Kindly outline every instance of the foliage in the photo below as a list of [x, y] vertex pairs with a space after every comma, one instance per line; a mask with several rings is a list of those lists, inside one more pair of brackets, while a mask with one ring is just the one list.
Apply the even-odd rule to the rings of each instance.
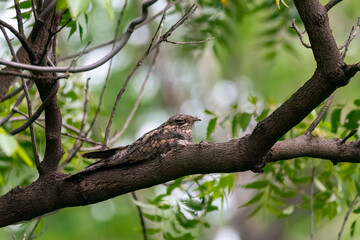
[[[239, 206], [253, 209], [247, 216], [254, 217], [265, 211], [269, 212], [280, 218], [289, 218], [300, 209], [309, 210], [313, 198], [315, 215], [318, 222], [337, 217], [347, 209], [351, 202], [359, 193], [360, 187], [359, 182], [360, 178], [358, 165], [346, 163], [333, 166], [331, 162], [306, 158], [296, 159], [269, 164], [264, 169], [264, 174], [258, 176], [255, 180], [240, 186], [253, 192], [253, 196]], [[252, 26], [241, 26], [245, 17], [255, 15], [259, 17], [264, 27], [257, 31], [265, 59], [271, 60], [284, 50], [295, 55], [299, 54], [292, 43], [294, 32], [285, 30], [293, 18], [300, 22], [292, 6], [276, 8], [280, 6], [280, 1], [267, 0], [247, 1], [242, 0], [216, 1], [197, 0], [201, 11], [189, 21], [182, 36], [184, 41], [201, 40], [215, 36], [216, 40], [211, 46], [213, 52], [220, 62], [231, 54], [233, 47], [231, 42], [238, 38], [244, 28]], [[209, 228], [208, 215], [222, 208], [235, 184], [235, 174], [216, 174], [183, 177], [169, 183], [161, 193], [144, 201], [133, 201], [144, 210], [143, 215], [150, 224], [145, 230], [152, 239], [197, 239], [202, 228]], [[9, 136], [7, 132], [21, 125], [23, 120], [5, 124], [0, 130], [0, 185], [2, 194], [18, 185], [29, 185], [37, 176], [33, 160], [29, 129], [18, 137]], [[200, 137], [215, 141], [216, 132], [220, 129], [227, 131], [232, 138], [238, 138], [251, 131], [254, 124], [264, 119], [274, 109], [271, 101], [264, 102], [250, 94], [248, 100], [252, 110], [244, 109], [240, 104], [231, 104], [225, 113], [210, 109], [205, 110], [205, 114], [210, 118], [205, 133]], [[359, 128], [360, 116], [360, 99], [355, 99], [352, 104], [338, 104], [331, 107], [325, 119], [320, 124], [314, 133], [329, 138], [345, 138], [350, 131]], [[61, 82], [61, 89], [58, 96], [64, 123], [80, 128], [82, 117], [79, 113], [85, 101], [84, 90], [84, 81], [75, 78]], [[70, 11], [65, 13], [60, 24], [69, 29], [66, 39], [70, 42], [70, 37], [77, 32], [81, 41], [88, 36], [88, 23], [95, 20], [89, 18], [89, 6], [96, 1], [57, 1], [59, 11], [69, 7]], [[320, 107], [281, 139], [288, 139], [301, 135], [318, 114]], [[31, 0], [20, 1], [23, 19], [31, 26], [32, 15]], [[190, 45], [179, 51], [180, 56], [189, 62], [189, 54], [197, 50], [206, 51], [206, 45]], [[42, 126], [35, 125], [40, 157], [44, 155], [45, 143], [42, 138], [44, 131]], [[76, 156], [66, 168], [66, 172], [80, 169], [89, 163]], [[17, 99], [13, 98], [0, 105], [0, 117], [7, 117]], [[136, 98], [136, 93], [129, 88], [123, 108], [127, 110]], [[62, 140], [66, 156], [75, 143], [75, 139], [64, 136]], [[89, 115], [94, 116], [97, 104], [97, 95], [91, 92], [90, 99]], [[102, 4], [107, 16], [113, 20], [114, 12], [110, 1], [103, 0]], [[144, 106], [157, 105], [162, 107], [156, 93]], [[176, 4], [173, 14], [182, 12], [190, 6], [186, 4]], [[356, 230], [357, 218], [350, 225], [350, 233], [353, 237]], [[36, 234], [42, 232], [45, 219], [36, 227]], [[133, 126], [126, 137], [133, 138], [137, 126]], [[113, 79], [123, 77], [128, 69], [123, 69]], [[360, 207], [357, 203], [352, 213], [357, 216], [360, 212]], [[28, 111], [24, 102], [18, 107], [21, 112]], [[309, 193], [309, 189], [312, 184], [316, 188], [312, 197]], [[108, 109], [100, 113], [100, 118], [106, 119]], [[137, 118], [138, 126], [144, 123], [143, 115]], [[92, 135], [102, 135], [102, 127], [98, 125], [97, 134]], [[33, 100], [37, 97], [33, 88], [30, 93]], [[27, 226], [30, 230], [32, 224], [20, 226], [22, 232]], [[74, 134], [71, 130], [63, 128], [63, 133]], [[313, 168], [316, 172], [312, 181], [311, 173]], [[36, 99], [34, 107], [38, 107], [40, 103]], [[10, 91], [20, 86], [16, 84]], [[359, 135], [354, 135], [353, 139], [358, 139]], [[139, 110], [147, 112], [145, 107]]]
[[174, 181], [167, 186], [165, 193], [157, 195], [154, 199], [148, 200], [148, 204], [150, 204], [154, 213], [143, 213], [145, 218], [153, 222], [156, 228], [147, 228], [147, 233], [154, 236], [154, 239], [159, 239], [159, 233], [165, 239], [198, 239], [199, 228], [209, 228], [210, 224], [206, 220], [206, 216], [210, 213], [219, 209], [219, 201], [222, 206], [233, 187], [235, 180], [233, 174], [218, 174], [214, 175], [197, 175], [179, 178]]

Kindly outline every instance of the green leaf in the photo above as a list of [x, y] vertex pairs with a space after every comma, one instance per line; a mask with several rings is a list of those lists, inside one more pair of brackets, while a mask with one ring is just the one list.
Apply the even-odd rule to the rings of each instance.
[[112, 0], [102, 0], [102, 2], [105, 8], [106, 12], [110, 19], [113, 19], [114, 15], [114, 13], [112, 5]]
[[0, 133], [0, 148], [8, 157], [12, 156], [15, 152], [18, 146], [18, 144], [15, 138], [12, 136], [5, 133]]
[[180, 187], [182, 183], [182, 180], [185, 178], [183, 177], [176, 179], [173, 183], [168, 186], [167, 189], [166, 194], [169, 195], [170, 195], [172, 191], [176, 188]]
[[350, 230], [350, 236], [353, 237], [354, 235], [355, 230], [357, 221], [356, 219], [351, 225]]
[[248, 113], [242, 113], [241, 115], [240, 113], [239, 121], [240, 127], [245, 131], [251, 119], [251, 117], [252, 115]]
[[233, 137], [237, 137], [239, 133], [238, 117], [238, 115], [234, 115], [233, 119], [232, 120], [232, 135]]
[[257, 122], [261, 121], [266, 118], [269, 112], [269, 109], [264, 109], [261, 113], [256, 119]]
[[149, 203], [152, 204], [156, 205], [160, 203], [163, 199], [166, 195], [167, 197], [167, 194], [161, 194], [157, 196], [152, 200], [149, 200]]
[[266, 204], [266, 209], [267, 207], [268, 211], [273, 213], [279, 218], [284, 218], [288, 216], [289, 215], [284, 214], [284, 213], [274, 206], [269, 204]]
[[67, 4], [68, 4], [71, 15], [73, 19], [75, 19], [82, 13], [86, 12], [87, 8], [88, 9], [90, 2], [90, 0], [67, 0]]
[[57, 0], [56, 3], [56, 10], [59, 11], [64, 10], [66, 9], [68, 5], [67, 6], [67, 1], [65, 0]]
[[264, 194], [264, 192], [260, 192], [251, 199], [247, 202], [239, 206], [239, 208], [245, 207], [246, 206], [251, 205], [257, 202], [261, 199]]
[[250, 218], [257, 214], [264, 205], [262, 204], [258, 205], [247, 217], [248, 218]]
[[287, 207], [288, 208], [283, 209], [282, 213], [285, 215], [290, 215], [294, 212], [295, 208], [294, 205], [291, 205]]
[[209, 228], [212, 226], [207, 222], [204, 222], [202, 223], [204, 227]]
[[182, 235], [183, 236], [176, 237], [172, 236], [169, 232], [165, 232], [164, 234], [163, 232], [163, 236], [165, 240], [192, 240], [196, 238], [192, 236], [191, 233], [187, 233]]
[[22, 15], [22, 18], [27, 20], [30, 19], [32, 11], [33, 10], [29, 10], [29, 11], [22, 12], [21, 17]]
[[204, 112], [208, 115], [215, 116], [217, 115], [213, 112], [207, 109], [204, 110]]
[[160, 232], [161, 230], [162, 229], [154, 228], [146, 228], [146, 233], [150, 235], [152, 235]]
[[83, 28], [81, 24], [79, 22], [78, 24], [79, 30], [80, 40], [82, 43], [83, 32]]
[[206, 138], [209, 139], [215, 128], [218, 117], [213, 117], [215, 118], [210, 119], [207, 129], [207, 131]]
[[16, 152], [19, 156], [29, 167], [33, 167], [34, 165], [33, 161], [31, 159], [27, 154], [25, 150], [19, 145]]
[[354, 101], [354, 105], [357, 105], [355, 106], [360, 107], [360, 99], [355, 99]]
[[258, 104], [257, 103], [258, 98], [251, 95], [250, 94], [247, 98], [248, 101], [254, 105]]
[[359, 214], [360, 212], [360, 207], [359, 207], [353, 210], [354, 215], [355, 214]]
[[233, 174], [230, 174], [220, 177], [219, 186], [220, 187], [224, 189], [227, 188], [228, 190], [228, 194], [229, 194], [233, 187], [235, 182], [235, 176]]
[[242, 186], [242, 188], [251, 189], [261, 189], [267, 187], [269, 183], [267, 180], [259, 180], [261, 181], [256, 181]]
[[27, 9], [32, 7], [32, 5], [31, 1], [22, 1], [24, 2], [20, 2], [19, 5], [20, 9]]
[[300, 177], [292, 179], [291, 179], [294, 184], [308, 183], [311, 179], [311, 177], [309, 176], [302, 176], [304, 177]]
[[199, 220], [195, 219], [187, 219], [183, 213], [181, 211], [179, 206], [178, 205], [178, 210], [175, 214], [177, 220], [180, 224], [180, 225], [186, 229], [194, 228], [199, 222]]
[[200, 211], [204, 209], [204, 204], [196, 200], [192, 199], [187, 199], [185, 200], [181, 200], [182, 203], [191, 209], [195, 210], [196, 211]]
[[344, 124], [347, 129], [352, 130], [358, 127], [359, 126], [360, 114], [360, 110], [352, 110], [346, 117], [345, 124]]
[[323, 192], [327, 191], [327, 189], [325, 185], [317, 178], [315, 176], [314, 181], [314, 183], [317, 188], [321, 191]]
[[67, 40], [69, 40], [69, 39], [75, 32], [77, 28], [76, 22], [74, 21], [72, 21], [68, 23], [67, 27], [71, 28], [70, 29], [69, 35]]
[[143, 216], [148, 219], [154, 222], [161, 222], [163, 219], [163, 217], [159, 215], [143, 213]]
[[219, 208], [215, 205], [209, 205], [206, 207], [206, 211], [208, 212], [217, 211], [218, 209]]
[[331, 115], [331, 132], [336, 133], [338, 128], [340, 124], [340, 121], [342, 108], [338, 108], [334, 110]]

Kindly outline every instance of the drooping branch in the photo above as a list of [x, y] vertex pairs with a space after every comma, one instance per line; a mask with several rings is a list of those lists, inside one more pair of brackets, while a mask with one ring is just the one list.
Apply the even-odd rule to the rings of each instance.
[[120, 52], [127, 43], [131, 36], [136, 26], [141, 23], [145, 20], [148, 14], [148, 8], [158, 0], [148, 0], [142, 4], [142, 8], [143, 12], [141, 16], [137, 18], [132, 21], [116, 47], [112, 49], [109, 53], [102, 58], [95, 62], [91, 64], [85, 66], [79, 67], [70, 67], [72, 68], [64, 67], [56, 67], [36, 66], [27, 64], [17, 63], [0, 59], [0, 64], [20, 69], [33, 71], [40, 72], [57, 72], [76, 73], [88, 71], [96, 68], [102, 65], [108, 61], [112, 58], [119, 52]]

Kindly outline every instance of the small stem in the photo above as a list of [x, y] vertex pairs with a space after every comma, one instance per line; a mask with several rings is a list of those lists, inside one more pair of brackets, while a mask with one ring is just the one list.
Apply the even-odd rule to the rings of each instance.
[[315, 167], [313, 167], [312, 170], [311, 174], [310, 191], [310, 240], [313, 240], [314, 232], [314, 181], [315, 171]]
[[359, 196], [359, 194], [357, 193], [354, 199], [351, 203], [349, 208], [346, 214], [342, 224], [341, 227], [341, 228], [338, 235], [338, 240], [341, 240], [341, 236], [343, 232], [345, 225], [351, 212], [355, 205], [358, 200]]
[[[136, 207], [138, 212], [141, 223], [143, 236], [144, 240], [145, 240], [149, 239], [147, 238], [146, 229], [145, 221], [143, 216], [141, 208], [136, 203], [135, 205]], [[131, 194], [135, 201], [138, 201], [137, 197], [135, 192], [131, 192]]]

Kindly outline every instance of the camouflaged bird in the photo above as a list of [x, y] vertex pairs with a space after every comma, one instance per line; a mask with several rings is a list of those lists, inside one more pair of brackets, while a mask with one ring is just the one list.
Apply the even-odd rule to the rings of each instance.
[[162, 154], [165, 154], [173, 148], [178, 146], [192, 144], [192, 127], [195, 121], [202, 121], [199, 119], [189, 115], [175, 115], [155, 129], [147, 133], [130, 145], [125, 146], [102, 151], [89, 152], [82, 155], [82, 157], [89, 159], [100, 158], [101, 160], [90, 165], [82, 171], [76, 174], [76, 175], [97, 170], [100, 169], [112, 167], [116, 167], [135, 163], [135, 162], [153, 159]]

